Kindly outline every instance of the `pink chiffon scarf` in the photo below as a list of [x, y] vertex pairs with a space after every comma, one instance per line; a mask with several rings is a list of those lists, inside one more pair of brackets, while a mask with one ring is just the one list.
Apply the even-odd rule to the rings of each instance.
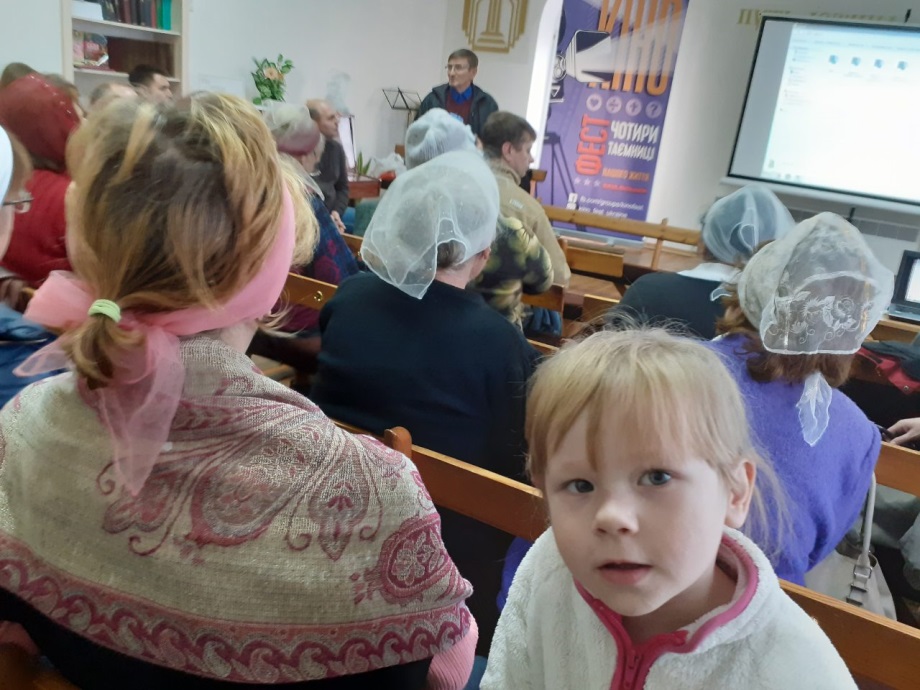
[[[289, 193], [284, 190], [282, 217], [277, 237], [260, 270], [246, 286], [216, 310], [198, 307], [175, 311], [146, 314], [123, 312], [118, 326], [144, 334], [143, 343], [136, 348], [119, 353], [112, 384], [87, 393], [95, 399], [101, 422], [112, 440], [114, 469], [119, 482], [135, 496], [139, 494], [166, 442], [183, 390], [185, 371], [180, 356], [180, 337], [227, 327], [266, 316], [280, 296], [291, 264], [295, 242], [294, 208]], [[36, 292], [25, 311], [26, 318], [53, 329], [72, 329], [87, 319], [88, 310], [95, 300], [106, 296], [92, 294], [88, 286], [71, 273], [56, 270]], [[13, 372], [21, 376], [32, 376], [65, 368], [71, 363], [56, 340], [30, 357]]]

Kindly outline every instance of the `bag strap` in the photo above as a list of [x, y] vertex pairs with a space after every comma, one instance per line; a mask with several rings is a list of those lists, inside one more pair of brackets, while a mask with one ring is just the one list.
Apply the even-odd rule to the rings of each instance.
[[869, 587], [869, 581], [873, 572], [873, 564], [870, 552], [876, 495], [877, 482], [873, 473], [863, 512], [863, 521], [861, 533], [861, 549], [853, 570], [853, 579], [850, 585], [850, 591], [846, 598], [846, 602], [862, 607], [866, 604]]

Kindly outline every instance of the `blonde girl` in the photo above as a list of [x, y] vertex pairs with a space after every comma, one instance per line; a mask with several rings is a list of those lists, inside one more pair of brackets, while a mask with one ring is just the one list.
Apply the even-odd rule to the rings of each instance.
[[740, 531], [751, 509], [762, 512], [754, 477], [771, 475], [751, 444], [739, 391], [718, 357], [699, 344], [655, 330], [598, 333], [556, 355], [538, 370], [528, 403], [526, 431], [530, 450], [529, 470], [535, 485], [544, 491], [552, 528], [539, 538], [517, 572], [491, 648], [483, 689], [628, 688], [710, 690], [717, 688], [855, 688], [845, 665], [817, 625], [783, 593], [764, 553]]

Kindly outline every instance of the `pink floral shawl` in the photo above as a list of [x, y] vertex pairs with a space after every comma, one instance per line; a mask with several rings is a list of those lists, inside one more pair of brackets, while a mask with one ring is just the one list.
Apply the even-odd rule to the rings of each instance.
[[95, 412], [81, 396], [70, 373], [28, 387], [0, 412], [0, 585], [68, 629], [104, 647], [174, 670], [226, 681], [278, 684], [355, 674], [430, 657], [453, 646], [470, 629], [470, 615], [463, 602], [472, 590], [448, 557], [441, 540], [439, 518], [412, 462], [370, 438], [352, 436], [335, 427], [310, 401], [257, 373], [247, 358], [207, 335], [185, 339], [180, 352], [187, 372], [182, 397], [166, 445], [138, 497], [116, 487], [109, 439]]

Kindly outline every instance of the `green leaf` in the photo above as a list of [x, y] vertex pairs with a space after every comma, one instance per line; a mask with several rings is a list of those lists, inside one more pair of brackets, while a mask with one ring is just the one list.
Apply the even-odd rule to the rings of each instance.
[[261, 105], [262, 103], [262, 98], [258, 97], [256, 97], [252, 99], [254, 104], [257, 105]]

